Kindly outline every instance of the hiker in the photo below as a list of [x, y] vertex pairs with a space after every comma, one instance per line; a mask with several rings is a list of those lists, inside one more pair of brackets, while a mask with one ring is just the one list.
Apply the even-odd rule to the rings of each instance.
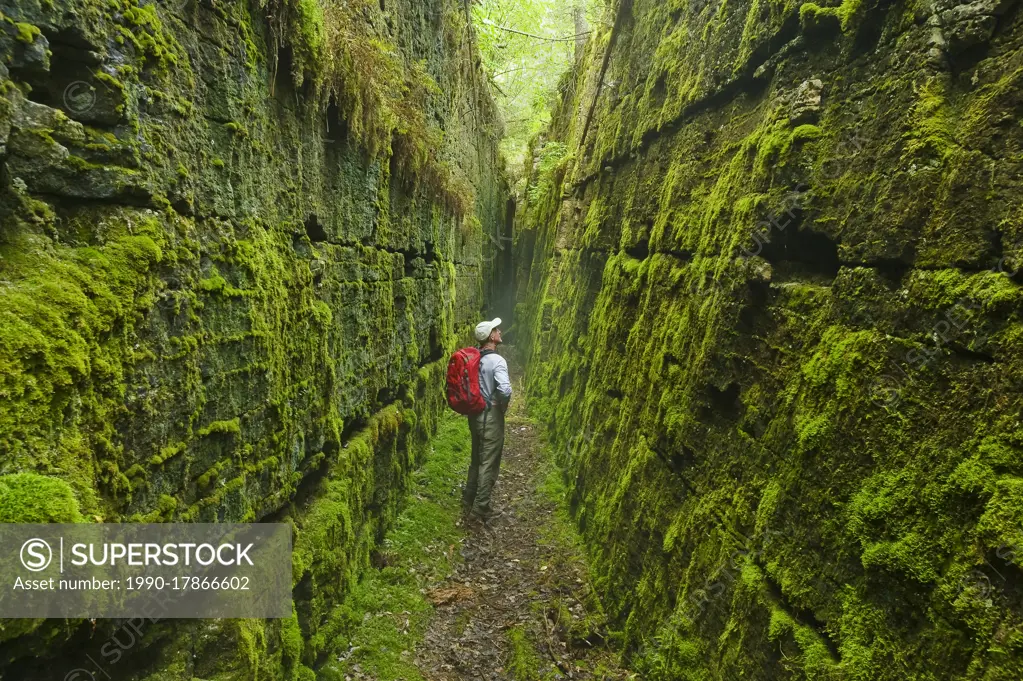
[[486, 522], [502, 514], [491, 508], [491, 494], [498, 477], [504, 441], [505, 415], [512, 393], [506, 359], [497, 354], [496, 347], [502, 343], [500, 327], [501, 318], [479, 323], [474, 331], [480, 350], [479, 379], [479, 388], [486, 405], [482, 412], [468, 416], [472, 444], [471, 457], [467, 483], [463, 495], [463, 510], [472, 517]]

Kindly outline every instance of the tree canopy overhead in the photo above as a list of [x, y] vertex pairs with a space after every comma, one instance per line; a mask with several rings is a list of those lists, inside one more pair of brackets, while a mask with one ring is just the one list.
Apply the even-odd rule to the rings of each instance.
[[556, 100], [558, 83], [563, 73], [572, 63], [592, 27], [602, 18], [606, 0], [480, 0], [474, 4], [474, 21], [485, 66], [494, 86], [494, 94], [504, 119], [506, 131], [502, 146], [514, 179], [521, 179], [527, 144], [549, 121], [551, 107]]

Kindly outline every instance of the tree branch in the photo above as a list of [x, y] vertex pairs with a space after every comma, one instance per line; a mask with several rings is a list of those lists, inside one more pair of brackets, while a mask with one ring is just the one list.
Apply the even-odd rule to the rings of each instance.
[[534, 71], [543, 70], [547, 67], [540, 65], [526, 65], [515, 68], [495, 73], [494, 73], [492, 77], [496, 78], [496, 77], [512, 73], [523, 71]]
[[482, 18], [482, 22], [487, 25], [507, 32], [532, 38], [552, 42], [573, 42], [578, 38], [592, 33], [589, 31], [571, 36], [556, 38], [542, 36], [502, 26], [486, 18]]

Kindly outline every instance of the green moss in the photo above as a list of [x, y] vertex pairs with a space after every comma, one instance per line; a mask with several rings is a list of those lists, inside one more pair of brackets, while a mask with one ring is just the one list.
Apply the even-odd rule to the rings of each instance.
[[803, 124], [798, 126], [792, 131], [791, 140], [791, 144], [798, 144], [803, 142], [817, 139], [821, 137], [822, 131], [818, 126], [809, 124]]
[[1023, 529], [1020, 523], [1023, 518], [1023, 482], [1015, 476], [1004, 476], [994, 482], [989, 501], [985, 504], [983, 514], [977, 524], [977, 529], [987, 546], [995, 549], [1009, 547], [1018, 553], [1023, 547]]
[[315, 78], [323, 63], [323, 52], [326, 39], [323, 10], [318, 0], [294, 0], [291, 4], [292, 13], [289, 29], [295, 58], [293, 68], [296, 84], [301, 85], [307, 71]]
[[[361, 0], [332, 8], [325, 14], [318, 0], [274, 0], [266, 5], [274, 33], [292, 47], [292, 78], [299, 87], [310, 78], [326, 101], [332, 99], [339, 104], [350, 138], [374, 157], [393, 157], [401, 179], [405, 184], [415, 180], [459, 219], [470, 217], [476, 204], [476, 188], [460, 167], [437, 153], [443, 146], [443, 132], [429, 113], [432, 104], [442, 93], [423, 60], [409, 59], [398, 48], [387, 31], [380, 28], [388, 22], [382, 8], [373, 3]], [[487, 107], [489, 115], [495, 115], [489, 95], [476, 99], [476, 106]]]
[[15, 24], [17, 40], [27, 44], [32, 44], [41, 34], [40, 29], [34, 25], [22, 22], [16, 22]]
[[[13, 407], [0, 411], [0, 444], [25, 465], [39, 460], [61, 467], [91, 513], [98, 510], [93, 505], [91, 457], [80, 458], [88, 440], [111, 441], [113, 424], [98, 427], [92, 434], [68, 437], [57, 449], [47, 443], [38, 427], [48, 421], [57, 401], [71, 399], [68, 389], [82, 381], [96, 380], [99, 385], [88, 393], [91, 410], [100, 415], [109, 414], [123, 398], [119, 390], [123, 359], [129, 351], [120, 339], [105, 336], [118, 319], [137, 306], [146, 307], [151, 303], [150, 268], [162, 259], [162, 247], [150, 236], [117, 235], [118, 221], [110, 221], [111, 239], [101, 248], [62, 249], [56, 252], [37, 252], [27, 259], [17, 251], [6, 250], [6, 277], [19, 285], [5, 289], [0, 314], [0, 362], [4, 376], [0, 391]], [[29, 371], [19, 358], [35, 354], [39, 368]], [[136, 233], [150, 231], [152, 223], [143, 222], [135, 225]]]
[[237, 288], [231, 285], [218, 271], [214, 270], [211, 276], [198, 282], [198, 289], [207, 293], [217, 293], [227, 297], [242, 297], [251, 296], [259, 292]]
[[196, 481], [200, 488], [208, 488], [221, 477], [221, 473], [226, 466], [226, 462], [221, 461], [213, 465], [199, 476]]
[[154, 5], [139, 6], [132, 3], [126, 3], [122, 15], [128, 27], [118, 26], [121, 37], [130, 41], [138, 50], [152, 59], [163, 69], [173, 68], [182, 62], [187, 62], [184, 50], [172, 34], [165, 29]]
[[126, 518], [127, 522], [138, 523], [155, 523], [170, 522], [175, 520], [175, 513], [179, 504], [178, 499], [166, 494], [162, 494], [158, 497], [154, 509], [148, 513], [138, 513]]
[[83, 522], [78, 501], [71, 487], [64, 481], [58, 478], [39, 475], [34, 473], [19, 473], [0, 476], [0, 523], [74, 523]]
[[[454, 557], [442, 548], [457, 543], [463, 532], [457, 527], [460, 510], [458, 498], [448, 493], [453, 485], [457, 485], [468, 462], [468, 432], [464, 419], [448, 413], [442, 420], [429, 457], [422, 469], [415, 474], [411, 495], [415, 500], [399, 515], [380, 548], [388, 557], [388, 566], [369, 571], [355, 584], [349, 597], [331, 615], [331, 620], [312, 642], [313, 647], [325, 645], [323, 640], [338, 636], [350, 643], [353, 654], [343, 662], [330, 664], [320, 672], [342, 678], [356, 667], [380, 681], [423, 678], [411, 659], [401, 653], [412, 648], [424, 636], [433, 608], [426, 599], [424, 585], [441, 580], [453, 570]], [[311, 537], [305, 535], [300, 538], [300, 546], [311, 545]]]
[[125, 86], [123, 82], [101, 70], [97, 70], [93, 72], [93, 76], [96, 80], [105, 84], [113, 90], [120, 92], [124, 92]]
[[530, 641], [524, 628], [520, 626], [514, 626], [507, 630], [506, 635], [509, 647], [509, 658], [506, 664], [507, 670], [516, 681], [534, 681], [544, 678], [541, 672], [542, 668], [540, 656]]
[[228, 420], [212, 422], [207, 426], [200, 429], [197, 434], [201, 437], [212, 435], [230, 435], [239, 436], [241, 431], [239, 418], [236, 418]]
[[955, 125], [952, 121], [945, 93], [945, 85], [941, 79], [933, 78], [924, 82], [916, 91], [918, 96], [914, 111], [915, 126], [904, 134], [907, 141], [907, 156], [933, 155], [945, 159], [957, 149]]
[[319, 324], [323, 327], [328, 327], [331, 323], [333, 318], [333, 314], [329, 306], [321, 301], [317, 301], [313, 303], [312, 309], [312, 313], [318, 324]]
[[155, 466], [160, 465], [172, 458], [184, 452], [187, 447], [187, 443], [183, 442], [179, 442], [162, 448], [159, 454], [151, 457], [149, 464]]
[[291, 616], [293, 617], [282, 620], [281, 637], [282, 654], [285, 664], [290, 668], [295, 668], [300, 664], [303, 647], [302, 633], [296, 616]]
[[248, 132], [242, 124], [232, 121], [230, 121], [224, 124], [225, 128], [234, 134], [237, 138], [248, 138]]
[[827, 27], [833, 22], [835, 27], [840, 29], [844, 32], [848, 32], [854, 29], [862, 7], [862, 0], [843, 0], [839, 6], [831, 7], [822, 7], [814, 3], [805, 3], [800, 6], [799, 14], [804, 30], [810, 30]]
[[90, 162], [78, 156], [70, 155], [64, 159], [64, 163], [73, 170], [80, 172], [87, 172], [93, 170], [101, 170], [105, 169], [102, 165]]

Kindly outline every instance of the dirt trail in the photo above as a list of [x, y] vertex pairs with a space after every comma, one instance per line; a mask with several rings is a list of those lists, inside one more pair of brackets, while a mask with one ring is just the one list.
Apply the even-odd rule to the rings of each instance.
[[448, 579], [427, 593], [436, 608], [416, 654], [416, 665], [428, 681], [493, 681], [537, 679], [632, 679], [637, 678], [619, 668], [604, 641], [603, 619], [589, 586], [587, 571], [575, 534], [565, 516], [559, 511], [557, 481], [536, 426], [526, 416], [520, 388], [507, 419], [506, 441], [494, 507], [505, 512], [486, 528], [469, 521], [460, 549], [463, 560]]

